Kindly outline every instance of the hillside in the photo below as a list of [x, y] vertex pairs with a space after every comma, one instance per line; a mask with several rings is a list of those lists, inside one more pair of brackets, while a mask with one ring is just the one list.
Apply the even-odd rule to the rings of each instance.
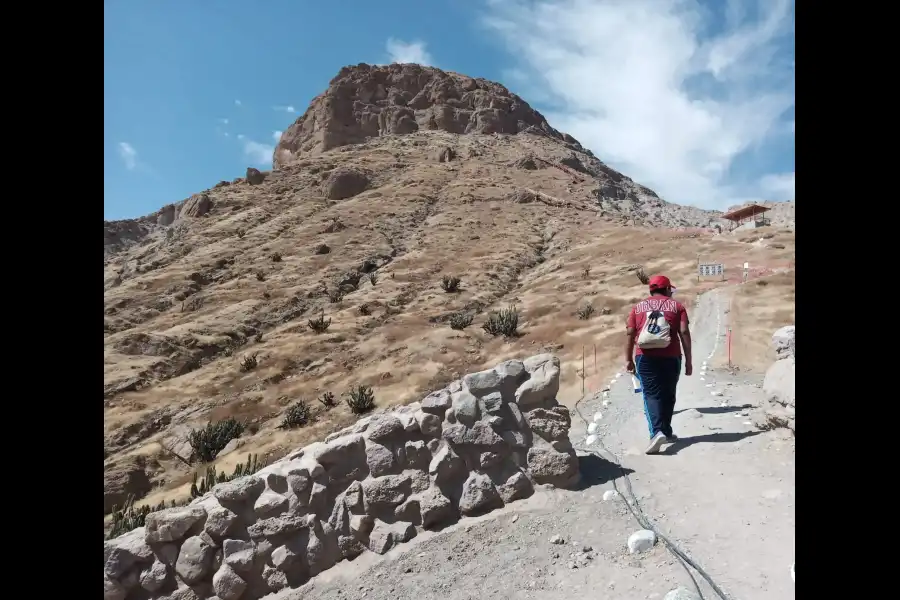
[[[133, 494], [149, 503], [186, 497], [193, 473], [205, 465], [189, 463], [188, 431], [232, 415], [247, 425], [247, 431], [214, 461], [217, 468], [230, 471], [250, 453], [278, 456], [355, 420], [343, 403], [328, 409], [314, 399], [327, 391], [339, 397], [356, 384], [373, 386], [379, 408], [413, 401], [459, 376], [510, 358], [552, 351], [563, 359], [561, 402], [579, 397], [583, 349], [607, 373], [619, 367], [623, 309], [645, 292], [634, 273], [638, 267], [671, 275], [684, 302], [714, 283], [695, 280], [697, 258], [724, 262], [731, 278], [744, 260], [777, 274], [793, 266], [793, 232], [774, 226], [765, 238], [716, 235], [719, 213], [675, 205], [603, 164], [572, 137], [554, 130], [536, 110], [498, 84], [414, 65], [346, 67], [283, 136], [274, 154], [275, 170], [223, 183], [140, 219], [104, 223], [104, 356], [105, 509]], [[488, 335], [481, 326], [489, 312], [514, 304], [520, 312], [519, 336], [508, 339]], [[310, 401], [315, 422], [303, 428], [279, 429], [286, 407], [302, 398]], [[475, 320], [464, 330], [450, 329], [448, 317], [463, 311]], [[332, 323], [322, 334], [312, 332], [307, 321], [322, 315]], [[448, 293], [440, 286], [443, 276], [459, 276], [460, 290]], [[589, 302], [596, 311], [580, 320], [575, 311]], [[758, 323], [767, 332], [783, 324]]]

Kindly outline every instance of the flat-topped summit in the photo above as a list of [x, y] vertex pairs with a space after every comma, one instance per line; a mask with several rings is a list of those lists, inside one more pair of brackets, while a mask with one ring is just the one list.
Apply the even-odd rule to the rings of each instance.
[[551, 127], [543, 115], [518, 96], [499, 83], [414, 64], [395, 64], [384, 66], [362, 64], [343, 68], [331, 82], [327, 90], [312, 101], [307, 111], [284, 132], [276, 148], [273, 161], [276, 168], [294, 161], [300, 156], [318, 153], [349, 144], [358, 144], [377, 136], [410, 134], [423, 130], [441, 130], [457, 134], [517, 134], [530, 130], [554, 138], [579, 150], [581, 146], [574, 138]]

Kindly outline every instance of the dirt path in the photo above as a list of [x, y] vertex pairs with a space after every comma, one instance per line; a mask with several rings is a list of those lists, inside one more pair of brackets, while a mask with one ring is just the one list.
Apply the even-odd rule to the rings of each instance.
[[[598, 411], [602, 412], [599, 434], [604, 446], [619, 457], [630, 474], [633, 489], [643, 510], [657, 528], [698, 562], [732, 600], [785, 600], [795, 596], [789, 570], [793, 561], [794, 521], [793, 442], [776, 432], [756, 433], [739, 407], [759, 403], [761, 378], [735, 377], [714, 370], [701, 374], [702, 361], [724, 346], [717, 338], [725, 324], [717, 293], [704, 294], [692, 312], [696, 356], [695, 376], [681, 379], [674, 426], [681, 440], [656, 457], [642, 454], [648, 438], [640, 397], [633, 394], [628, 377], [616, 379], [606, 400], [599, 393], [586, 398], [578, 407], [588, 420]], [[625, 544], [629, 535], [640, 528], [619, 498], [604, 502], [601, 497], [621, 474], [618, 468], [589, 454], [582, 457], [583, 485], [579, 491], [541, 490], [533, 497], [477, 519], [467, 519], [440, 532], [420, 534], [415, 540], [382, 556], [367, 553], [351, 563], [343, 563], [299, 589], [268, 597], [281, 600], [360, 598], [402, 600], [493, 598], [559, 600], [583, 594], [627, 600], [661, 598], [676, 586], [692, 587], [686, 572], [661, 543], [645, 555], [628, 555]], [[586, 427], [575, 415], [570, 436], [576, 445], [584, 445]], [[704, 599], [717, 598], [709, 587], [702, 584]], [[557, 535], [564, 543], [550, 542]]]

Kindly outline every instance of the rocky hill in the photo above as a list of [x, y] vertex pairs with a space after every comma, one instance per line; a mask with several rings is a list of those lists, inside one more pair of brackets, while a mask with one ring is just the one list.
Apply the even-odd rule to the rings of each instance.
[[[773, 269], [787, 267], [793, 255], [793, 234], [775, 229], [758, 245], [714, 233], [718, 213], [672, 204], [602, 163], [572, 137], [554, 130], [539, 113], [501, 85], [415, 65], [359, 66], [345, 68], [280, 139], [271, 173], [248, 169], [246, 177], [222, 183], [139, 219], [104, 223], [104, 298], [105, 506], [107, 511], [132, 495], [149, 504], [187, 497], [193, 475], [208, 465], [229, 473], [251, 453], [275, 458], [357, 420], [343, 395], [357, 386], [371, 387], [379, 409], [418, 400], [461, 376], [507, 360], [551, 351], [561, 359], [561, 402], [579, 393], [583, 351], [597, 359], [596, 373], [618, 363], [623, 308], [644, 292], [634, 272], [639, 266], [671, 275], [686, 299], [707, 285], [694, 279], [698, 254], [736, 266], [745, 260]], [[190, 431], [232, 417], [244, 432], [211, 456], [199, 456], [191, 444]], [[517, 332], [507, 336], [483, 329], [490, 314], [510, 306], [518, 312]], [[287, 418], [303, 399], [309, 410], [301, 420]]]

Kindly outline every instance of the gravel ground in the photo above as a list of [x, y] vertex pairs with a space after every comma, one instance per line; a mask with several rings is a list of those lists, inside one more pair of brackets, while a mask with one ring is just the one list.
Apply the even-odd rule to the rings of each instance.
[[[654, 457], [642, 454], [648, 438], [640, 397], [633, 393], [628, 376], [616, 379], [606, 397], [599, 392], [583, 399], [578, 409], [588, 420], [601, 411], [598, 434], [603, 446], [621, 459], [628, 472], [640, 506], [657, 528], [703, 567], [732, 600], [783, 600], [795, 596], [790, 576], [794, 538], [794, 469], [793, 440], [778, 432], [756, 433], [741, 407], [759, 404], [761, 378], [702, 369], [702, 362], [723, 349], [725, 320], [717, 291], [704, 295], [691, 311], [696, 359], [694, 376], [681, 378], [674, 427], [681, 440]], [[618, 467], [591, 454], [581, 453], [584, 479], [580, 490], [542, 489], [533, 497], [475, 519], [466, 519], [440, 532], [427, 532], [383, 556], [367, 553], [351, 562], [344, 562], [299, 589], [269, 596], [270, 600], [335, 599], [357, 598], [403, 600], [441, 598], [562, 599], [584, 594], [621, 600], [662, 598], [677, 586], [693, 588], [687, 573], [661, 543], [645, 554], [629, 555], [625, 543], [630, 534], [641, 529], [619, 496], [604, 502], [603, 493], [615, 486], [625, 491]], [[576, 414], [570, 435], [576, 446], [584, 447], [586, 428]], [[704, 599], [717, 598], [705, 583], [701, 583]]]

